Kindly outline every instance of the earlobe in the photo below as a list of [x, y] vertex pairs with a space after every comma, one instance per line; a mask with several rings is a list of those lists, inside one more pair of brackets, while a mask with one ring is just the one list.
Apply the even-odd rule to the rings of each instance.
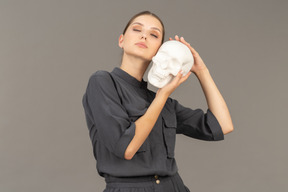
[[123, 44], [124, 36], [125, 35], [121, 34], [118, 41], [118, 44], [120, 48], [123, 48]]

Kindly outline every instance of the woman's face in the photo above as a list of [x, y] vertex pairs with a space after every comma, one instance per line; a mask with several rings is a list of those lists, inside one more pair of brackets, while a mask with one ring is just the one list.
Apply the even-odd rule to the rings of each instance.
[[119, 46], [124, 49], [124, 54], [131, 56], [138, 57], [151, 62], [153, 56], [157, 53], [157, 51], [161, 45], [162, 40], [163, 32], [162, 26], [159, 20], [154, 17], [150, 15], [141, 15], [133, 20], [127, 29], [124, 35], [122, 34], [119, 39]]

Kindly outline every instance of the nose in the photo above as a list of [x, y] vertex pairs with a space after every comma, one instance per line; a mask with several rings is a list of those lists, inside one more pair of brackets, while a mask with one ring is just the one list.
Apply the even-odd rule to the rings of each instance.
[[141, 39], [145, 39], [146, 41], [147, 37], [146, 34], [144, 33], [146, 32], [142, 32], [141, 37]]

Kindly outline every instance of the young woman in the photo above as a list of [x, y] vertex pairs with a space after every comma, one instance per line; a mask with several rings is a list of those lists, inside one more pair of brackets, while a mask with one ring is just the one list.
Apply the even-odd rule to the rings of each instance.
[[[120, 68], [115, 68], [112, 72], [98, 71], [90, 77], [86, 92], [83, 97], [83, 104], [93, 148], [94, 155], [97, 161], [97, 169], [99, 174], [105, 178], [106, 184], [105, 192], [114, 192], [118, 191], [133, 192], [153, 191], [164, 192], [189, 191], [178, 174], [174, 153], [176, 133], [203, 140], [223, 140], [225, 135], [233, 130], [233, 126], [227, 106], [201, 58], [197, 52], [181, 37], [175, 36], [175, 40], [179, 41], [188, 46], [194, 57], [194, 64], [190, 72], [184, 76], [179, 72], [173, 80], [155, 93], [147, 89], [147, 84], [142, 78], [153, 57], [163, 42], [165, 33], [163, 23], [155, 14], [146, 11], [138, 14], [131, 18], [119, 39], [119, 45], [123, 50], [123, 56]], [[168, 97], [181, 84], [187, 80], [192, 71], [199, 80], [207, 100], [208, 108], [206, 113], [199, 109], [195, 110], [184, 107], [175, 100]]]

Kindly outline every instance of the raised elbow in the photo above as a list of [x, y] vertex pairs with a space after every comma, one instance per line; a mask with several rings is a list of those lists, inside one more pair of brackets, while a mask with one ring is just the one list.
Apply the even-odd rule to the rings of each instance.
[[124, 159], [126, 160], [130, 160], [134, 157], [131, 155], [124, 155]]
[[234, 132], [234, 126], [232, 125], [224, 129], [223, 133], [224, 135], [232, 132], [233, 130]]

